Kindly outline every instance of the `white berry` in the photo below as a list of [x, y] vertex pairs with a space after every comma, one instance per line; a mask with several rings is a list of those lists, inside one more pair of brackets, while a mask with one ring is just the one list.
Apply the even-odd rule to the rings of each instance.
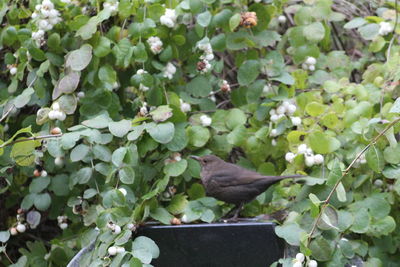
[[9, 230], [11, 235], [17, 235], [18, 233], [17, 229], [15, 227], [11, 227], [13, 228], [9, 228], [11, 229]]
[[304, 261], [305, 257], [303, 253], [297, 253], [296, 255], [296, 259], [297, 261], [302, 263]]
[[108, 254], [112, 256], [116, 255], [117, 253], [117, 248], [114, 246], [112, 246], [108, 248]]
[[302, 120], [301, 119], [300, 117], [291, 117], [292, 124], [295, 126], [297, 126], [301, 125]]
[[290, 152], [288, 152], [287, 154], [286, 152], [285, 159], [285, 160], [291, 163], [292, 163], [294, 158], [295, 158], [296, 155], [294, 153]]
[[315, 65], [316, 63], [316, 59], [313, 57], [307, 57], [306, 62], [306, 64], [311, 65]]
[[48, 175], [47, 171], [43, 170], [42, 169], [41, 175], [42, 177], [46, 177]]
[[282, 24], [286, 22], [287, 20], [285, 16], [284, 15], [280, 15], [278, 18], [279, 23], [283, 23]]
[[305, 158], [305, 162], [306, 166], [311, 167], [315, 164], [315, 161], [313, 156], [306, 156]]
[[53, 110], [51, 110], [48, 114], [49, 119], [51, 120], [55, 120], [57, 118], [58, 114], [58, 112]]
[[287, 107], [287, 112], [290, 114], [292, 114], [296, 111], [297, 107], [295, 105], [291, 104]]
[[26, 226], [23, 224], [18, 224], [16, 228], [16, 230], [20, 233], [22, 233], [26, 231]]
[[277, 129], [272, 129], [270, 133], [270, 136], [274, 137], [278, 135], [278, 133]]
[[277, 145], [277, 141], [274, 139], [272, 139], [271, 144], [272, 146], [276, 146]]
[[54, 163], [55, 165], [60, 167], [64, 165], [64, 160], [60, 157], [56, 157], [54, 161]]
[[307, 145], [305, 144], [300, 144], [298, 147], [298, 152], [299, 154], [303, 154], [306, 153], [307, 149]]
[[314, 71], [315, 69], [315, 65], [309, 65], [308, 69], [311, 71]]
[[269, 112], [270, 115], [273, 116], [271, 115], [276, 115], [276, 110], [275, 109], [271, 109]]
[[10, 74], [13, 75], [15, 75], [17, 72], [17, 68], [16, 67], [12, 67], [10, 70]]
[[59, 224], [59, 227], [64, 230], [65, 229], [69, 226], [68, 225], [67, 223], [63, 223]]
[[273, 114], [273, 116], [272, 114], [270, 118], [271, 120], [271, 121], [275, 123], [276, 122], [279, 120], [279, 116], [277, 114]]
[[116, 233], [116, 235], [121, 233], [121, 227], [119, 225], [115, 225], [113, 232], [115, 235]]
[[117, 247], [117, 253], [121, 253], [125, 252], [125, 248], [123, 247]]
[[129, 225], [128, 223], [126, 227], [130, 230], [132, 231], [135, 230], [136, 227], [135, 226], [133, 223], [129, 223]]
[[324, 158], [323, 155], [319, 154], [315, 154], [317, 155], [314, 155], [314, 160], [315, 164], [322, 164], [324, 162]]
[[77, 93], [77, 97], [80, 98], [81, 98], [85, 97], [85, 93], [81, 91]]
[[293, 265], [293, 267], [302, 267], [302, 263], [298, 261], [296, 261]]
[[383, 185], [383, 181], [381, 179], [377, 179], [374, 181], [374, 185], [378, 187], [381, 187]]
[[287, 111], [285, 106], [281, 105], [277, 108], [277, 111], [276, 109], [277, 114], [283, 114]]
[[310, 260], [308, 264], [308, 267], [317, 267], [318, 266], [317, 261], [313, 260]]
[[119, 188], [119, 190], [125, 197], [127, 193], [126, 189], [122, 188]]
[[66, 113], [62, 111], [60, 111], [59, 113], [58, 111], [58, 115], [57, 119], [61, 121], [64, 121], [66, 118]]

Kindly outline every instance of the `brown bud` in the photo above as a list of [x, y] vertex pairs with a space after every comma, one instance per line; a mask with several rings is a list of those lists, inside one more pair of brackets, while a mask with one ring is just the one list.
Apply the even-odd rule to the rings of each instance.
[[199, 61], [197, 64], [197, 70], [200, 71], [204, 70], [206, 67], [206, 63], [203, 61]]
[[34, 176], [37, 177], [41, 176], [41, 172], [37, 169], [35, 169], [33, 173]]
[[175, 217], [171, 219], [171, 224], [176, 225], [181, 225], [181, 220]]
[[257, 24], [257, 16], [255, 12], [245, 12], [241, 14], [241, 18], [240, 25], [246, 28], [250, 28], [256, 26]]
[[57, 135], [62, 133], [61, 129], [58, 127], [54, 127], [56, 128], [51, 129], [50, 133], [53, 135]]

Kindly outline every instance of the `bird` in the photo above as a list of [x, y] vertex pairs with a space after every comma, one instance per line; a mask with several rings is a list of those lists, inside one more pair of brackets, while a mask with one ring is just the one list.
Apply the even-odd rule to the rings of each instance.
[[236, 211], [230, 221], [236, 221], [244, 204], [251, 201], [266, 190], [272, 185], [284, 179], [291, 178], [296, 178], [305, 177], [302, 175], [270, 176], [265, 176], [253, 171], [244, 168], [234, 164], [229, 163], [214, 155], [208, 155], [200, 157], [192, 155], [190, 157], [199, 162], [201, 166], [201, 172], [200, 174], [202, 183], [205, 187], [206, 195], [228, 203], [235, 204], [237, 208]]

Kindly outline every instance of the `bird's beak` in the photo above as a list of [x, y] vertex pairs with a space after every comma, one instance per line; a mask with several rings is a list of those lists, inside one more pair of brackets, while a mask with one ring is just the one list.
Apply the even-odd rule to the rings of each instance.
[[201, 158], [197, 156], [192, 155], [189, 157], [198, 161], [201, 161]]

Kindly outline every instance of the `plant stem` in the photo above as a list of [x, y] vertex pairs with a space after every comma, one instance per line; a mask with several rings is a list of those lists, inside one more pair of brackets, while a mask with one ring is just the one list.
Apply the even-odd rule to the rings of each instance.
[[322, 215], [329, 203], [333, 195], [341, 181], [349, 172], [356, 162], [371, 146], [375, 145], [378, 140], [391, 128], [397, 123], [400, 121], [400, 118], [397, 118], [386, 126], [386, 128], [381, 132], [360, 152], [357, 155], [354, 159], [349, 165], [343, 172], [341, 177], [335, 184], [329, 194], [327, 198], [322, 202], [324, 203], [321, 207], [320, 211], [314, 222], [311, 230], [308, 236], [307, 242], [306, 246], [308, 247], [311, 241], [313, 233], [314, 233], [320, 220]]
[[0, 148], [2, 148], [6, 146], [12, 145], [16, 143], [30, 141], [35, 140], [39, 140], [53, 138], [61, 137], [63, 134], [61, 133], [59, 134], [51, 135], [36, 136], [20, 139], [13, 141], [9, 143], [5, 143], [1, 145], [0, 144]]

